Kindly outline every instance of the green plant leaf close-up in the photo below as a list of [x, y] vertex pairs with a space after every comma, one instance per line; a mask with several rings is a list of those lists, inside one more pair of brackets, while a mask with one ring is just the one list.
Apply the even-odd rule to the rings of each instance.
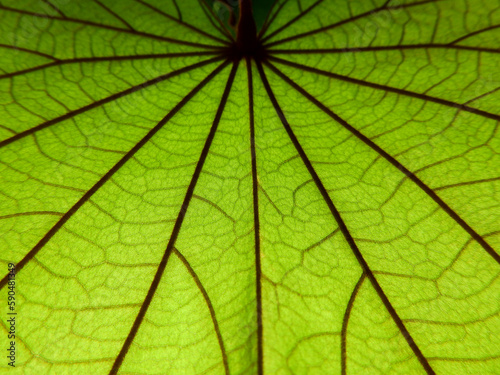
[[500, 374], [500, 0], [202, 0], [0, 0], [0, 370], [1, 374], [46, 375], [125, 374], [129, 375], [350, 374]]

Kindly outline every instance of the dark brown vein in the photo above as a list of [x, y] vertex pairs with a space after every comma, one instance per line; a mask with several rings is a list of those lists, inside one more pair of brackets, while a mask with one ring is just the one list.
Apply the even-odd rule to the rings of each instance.
[[126, 21], [120, 16], [105, 5], [100, 1], [98, 0], [92, 0], [96, 3], [107, 12], [112, 15], [112, 16], [118, 20], [125, 26], [130, 30], [136, 31], [135, 30], [127, 21]]
[[497, 177], [493, 178], [485, 179], [470, 181], [462, 182], [434, 188], [434, 191], [437, 191], [452, 188], [470, 185], [485, 183], [489, 182], [498, 181], [500, 180], [500, 177]]
[[202, 294], [205, 301], [209, 310], [214, 327], [217, 337], [219, 345], [221, 351], [222, 359], [226, 375], [230, 374], [229, 369], [228, 360], [226, 351], [221, 333], [214, 309], [209, 296], [206, 290], [200, 280], [198, 276], [185, 257], [174, 247], [173, 247], [172, 251], [184, 265], [195, 282], [198, 288]]
[[432, 102], [450, 107], [460, 111], [464, 111], [487, 118], [492, 119], [496, 121], [500, 121], [500, 115], [495, 114], [474, 108], [466, 105], [435, 97], [407, 90], [371, 82], [322, 70], [275, 57], [269, 55], [269, 59], [291, 67], [293, 67], [301, 70], [325, 76], [339, 80], [375, 89], [415, 98], [426, 101]]
[[[129, 160], [177, 113], [181, 110], [184, 105], [212, 79], [216, 75], [229, 63], [225, 61], [211, 73], [199, 84], [184, 97], [157, 125], [153, 128], [102, 177], [77, 201], [45, 235], [33, 248], [16, 266], [16, 272], [20, 272], [26, 264], [30, 262], [37, 254], [66, 223], [103, 185]], [[4, 287], [9, 279], [7, 274], [0, 282], [0, 290]]]
[[341, 334], [341, 374], [346, 375], [347, 367], [347, 330], [348, 324], [353, 306], [356, 298], [366, 276], [365, 273], [363, 273], [356, 284], [348, 302], [344, 315], [343, 320]]
[[265, 46], [269, 47], [295, 40], [313, 35], [333, 29], [341, 26], [348, 23], [354, 22], [362, 18], [378, 13], [382, 11], [390, 10], [394, 10], [411, 7], [435, 2], [440, 0], [423, 0], [423, 1], [407, 4], [403, 4], [398, 6], [394, 6], [390, 7], [387, 2], [380, 7], [343, 20], [330, 25], [326, 26], [313, 30], [299, 34], [270, 43]]
[[453, 210], [428, 186], [413, 173], [395, 159], [379, 146], [327, 107], [295, 82], [282, 73], [278, 68], [271, 64], [267, 65], [281, 78], [310, 101], [326, 114], [337, 122], [363, 142], [375, 151], [386, 160], [403, 173], [421, 189], [432, 199], [456, 222], [473, 238], [500, 264], [500, 257], [481, 235], [480, 235], [471, 227]]
[[[232, 67], [216, 115], [202, 151], [197, 165], [186, 193], [165, 251], [162, 259], [158, 266], [157, 271], [140, 310], [128, 335], [117, 357], [109, 374], [113, 375], [117, 374], [138, 331], [155, 294], [158, 287], [179, 233], [197, 183], [220, 121], [224, 109], [235, 77], [238, 66], [238, 62], [234, 62]], [[217, 74], [222, 68], [229, 64], [229, 60], [226, 60], [213, 75]]]
[[263, 187], [264, 186], [259, 185], [259, 189], [261, 190], [268, 201], [273, 207], [275, 210], [281, 217], [282, 218], [285, 216], [276, 205], [269, 195], [268, 194]]
[[482, 33], [493, 30], [494, 29], [500, 28], [500, 25], [493, 25], [488, 27], [487, 27], [470, 33], [451, 42], [448, 44], [455, 44], [460, 42], [464, 40]]
[[364, 272], [370, 281], [390, 315], [424, 369], [429, 374], [436, 374], [432, 368], [418, 346], [415, 342], [378, 282], [355, 242], [340, 214], [329, 195], [327, 191], [294, 133], [285, 116], [273, 92], [267, 79], [266, 75], [260, 62], [256, 62], [263, 83], [267, 93], [289, 137], [321, 194], [331, 213], [335, 219], [343, 235], [357, 259]]
[[59, 216], [63, 216], [64, 214], [59, 212], [51, 211], [34, 211], [32, 212], [24, 212], [12, 214], [8, 215], [0, 216], [0, 219], [5, 219], [22, 216], [33, 216], [40, 215]]
[[66, 18], [66, 15], [57, 7], [48, 0], [42, 0], [43, 4], [44, 3], [54, 10], [61, 16], [65, 18]]
[[[496, 92], [500, 90], [500, 86], [473, 98], [464, 103], [465, 104], [469, 104], [473, 102], [481, 99], [487, 96], [491, 95]], [[500, 53], [500, 50], [499, 51]]]
[[257, 162], [255, 136], [254, 107], [253, 76], [252, 72], [251, 59], [247, 57], [246, 61], [248, 82], [249, 112], [250, 138], [251, 159], [252, 179], [253, 211], [254, 225], [255, 256], [256, 298], [257, 330], [257, 373], [260, 375], [264, 374], [263, 363], [263, 330], [262, 307], [262, 280], [261, 257], [260, 230], [259, 208], [258, 193], [259, 190], [257, 172]]
[[183, 20], [182, 13], [177, 2], [177, 0], [172, 0], [175, 8], [176, 8], [176, 9], [178, 16], [178, 20], [182, 22]]
[[162, 36], [145, 32], [123, 28], [113, 26], [80, 19], [65, 17], [67, 18], [62, 17], [46, 15], [0, 5], [0, 9], [17, 13], [29, 15], [35, 17], [50, 19], [59, 21], [76, 23], [88, 26], [106, 29], [121, 32], [152, 39], [164, 41], [176, 44], [210, 49], [219, 48], [218, 46], [209, 45], [198, 43], [194, 43], [182, 40]]
[[[199, 34], [216, 41], [227, 45], [230, 43], [226, 40], [221, 39], [190, 24], [174, 17], [158, 8], [142, 0], [134, 0], [154, 11], [162, 16], [183, 26]], [[175, 3], [178, 13], [181, 14], [179, 9], [176, 3]]]
[[90, 63], [110, 61], [126, 61], [150, 59], [185, 57], [196, 56], [210, 56], [217, 55], [218, 51], [198, 51], [194, 52], [185, 52], [177, 53], [155, 54], [133, 55], [115, 56], [93, 57], [84, 58], [64, 59], [22, 70], [5, 74], [0, 76], [0, 79], [4, 79], [26, 74], [51, 67], [76, 63]]
[[476, 46], [450, 45], [449, 44], [430, 43], [426, 44], [393, 45], [389, 46], [375, 46], [363, 47], [343, 48], [321, 49], [271, 49], [267, 51], [271, 54], [326, 54], [330, 53], [334, 54], [339, 53], [351, 53], [373, 51], [390, 51], [394, 50], [399, 51], [417, 49], [438, 49], [461, 50], [466, 50], [491, 53], [500, 53], [500, 49], [478, 47]]
[[17, 50], [33, 54], [43, 57], [48, 59], [57, 61], [58, 59], [50, 55], [37, 51], [25, 48], [9, 45], [4, 44], [0, 44], [0, 47], [4, 48]]
[[4, 147], [14, 142], [34, 133], [91, 110], [102, 106], [113, 101], [159, 83], [170, 78], [223, 59], [222, 57], [215, 57], [174, 71], [130, 88], [105, 98], [73, 111], [67, 113], [63, 115], [17, 134], [0, 142], [0, 148]]
[[[301, 12], [295, 17], [273, 32], [262, 39], [262, 43], [270, 39], [285, 30], [293, 24], [299, 20], [306, 15], [324, 1], [325, 0], [318, 0], [306, 9]], [[276, 43], [272, 43], [269, 45], [273, 45]]]

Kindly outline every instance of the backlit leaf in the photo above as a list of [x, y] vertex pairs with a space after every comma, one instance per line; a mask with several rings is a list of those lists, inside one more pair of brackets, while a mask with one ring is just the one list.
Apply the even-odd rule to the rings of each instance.
[[[499, 285], [500, 207], [500, 77], [500, 0], [277, 0], [273, 5], [254, 0], [257, 32], [248, 0], [234, 1], [160, 0], [0, 0], [0, 262], [4, 270], [0, 284], [2, 359], [0, 372], [27, 374], [500, 374], [500, 289]], [[8, 264], [16, 264], [15, 309], [9, 311]], [[11, 311], [15, 311], [15, 361], [6, 357], [13, 339], [9, 337]], [[234, 29], [229, 15], [240, 19]]]

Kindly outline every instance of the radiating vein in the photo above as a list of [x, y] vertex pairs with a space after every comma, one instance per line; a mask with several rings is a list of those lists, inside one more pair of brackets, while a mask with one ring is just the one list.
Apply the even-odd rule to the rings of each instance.
[[322, 70], [312, 67], [275, 57], [269, 55], [269, 59], [294, 68], [313, 73], [318, 74], [339, 80], [375, 89], [415, 98], [422, 100], [439, 104], [459, 110], [464, 111], [487, 118], [500, 121], [500, 115], [477, 109], [463, 104], [457, 103], [444, 99], [390, 86], [379, 84], [364, 80], [338, 74]]
[[[263, 43], [271, 38], [285, 30], [293, 24], [299, 20], [315, 8], [325, 0], [318, 0], [306, 9], [302, 11], [295, 17], [273, 32], [262, 39], [262, 43]], [[272, 46], [275, 43], [271, 43]]]
[[73, 111], [67, 113], [54, 119], [45, 122], [39, 125], [19, 133], [0, 142], [0, 148], [4, 147], [14, 142], [34, 133], [91, 110], [102, 106], [113, 101], [159, 83], [165, 80], [201, 67], [223, 59], [224, 58], [220, 56], [207, 60], [191, 65], [185, 67], [166, 74], [127, 89], [97, 101]]
[[199, 43], [195, 43], [178, 39], [166, 37], [158, 35], [140, 31], [117, 27], [113, 26], [80, 19], [65, 17], [67, 18], [62, 17], [46, 15], [0, 5], [0, 9], [17, 13], [29, 15], [35, 17], [50, 19], [55, 20], [82, 24], [88, 26], [107, 29], [130, 34], [147, 38], [159, 40], [182, 45], [211, 49], [220, 48], [217, 46], [210, 45]]
[[13, 77], [37, 71], [56, 66], [78, 63], [90, 63], [110, 61], [127, 61], [151, 59], [172, 58], [198, 56], [210, 56], [217, 55], [219, 51], [197, 51], [193, 52], [168, 53], [162, 54], [146, 54], [132, 55], [114, 56], [92, 57], [83, 58], [65, 59], [58, 60], [50, 63], [40, 65], [30, 68], [18, 71], [0, 75], [0, 79], [12, 78]]
[[[26, 264], [30, 262], [37, 254], [50, 240], [64, 225], [113, 175], [145, 145], [176, 113], [180, 111], [183, 106], [229, 63], [227, 61], [220, 65], [182, 99], [157, 125], [153, 128], [104, 175], [77, 201], [45, 235], [21, 261], [16, 266], [16, 272], [20, 272]], [[0, 282], [0, 290], [4, 287], [9, 279], [7, 274]]]
[[393, 157], [374, 142], [359, 131], [331, 110], [312, 95], [288, 77], [275, 66], [269, 63], [268, 66], [281, 78], [315, 105], [321, 110], [375, 151], [386, 160], [403, 173], [421, 189], [432, 199], [456, 222], [473, 238], [480, 244], [482, 248], [495, 259], [500, 264], [500, 257], [488, 242], [471, 227], [446, 203], [428, 186], [413, 173], [400, 163]]
[[[238, 66], [238, 62], [234, 62], [230, 73], [214, 120], [199, 159], [183, 201], [168, 243], [162, 259], [158, 266], [156, 273], [147, 294], [128, 335], [117, 357], [109, 374], [113, 375], [117, 374], [138, 331], [155, 294], [158, 287], [179, 233], [195, 189], [197, 183], [215, 135], [227, 101]], [[229, 60], [226, 60], [213, 75], [217, 74], [224, 67], [229, 64]]]
[[500, 53], [500, 49], [479, 47], [477, 46], [454, 45], [441, 43], [425, 43], [421, 44], [396, 45], [384, 46], [353, 47], [349, 48], [340, 48], [308, 49], [271, 49], [267, 52], [271, 54], [322, 54], [320, 55], [326, 54], [351, 53], [373, 51], [400, 51], [418, 49], [434, 49], [457, 50], [466, 50], [479, 52], [496, 53]]
[[327, 26], [322, 27], [317, 29], [306, 32], [282, 39], [266, 44], [267, 48], [273, 46], [287, 42], [299, 39], [313, 35], [327, 31], [358, 20], [365, 17], [370, 16], [382, 11], [402, 9], [439, 1], [440, 0], [424, 0], [417, 2], [408, 4], [404, 4], [395, 6], [387, 6], [388, 2], [380, 7], [340, 21]]
[[261, 63], [257, 62], [259, 73], [267, 93], [290, 139], [315, 183], [323, 198], [339, 227], [344, 237], [358, 261], [364, 272], [370, 281], [390, 315], [424, 369], [429, 374], [435, 374], [427, 359], [423, 355], [419, 347], [415, 342], [378, 282], [355, 242], [340, 214], [334, 204], [322, 182], [295, 135], [282, 110], [279, 105], [265, 74]]
[[252, 180], [253, 209], [254, 227], [255, 255], [256, 298], [257, 338], [257, 373], [260, 375], [264, 374], [263, 363], [263, 334], [262, 299], [262, 280], [261, 257], [260, 229], [259, 206], [258, 194], [259, 190], [257, 172], [257, 162], [255, 138], [254, 104], [253, 79], [251, 61], [248, 57], [246, 61], [248, 81], [249, 111], [250, 137]]
[[[206, 37], [224, 44], [229, 44], [227, 40], [223, 40], [188, 23], [176, 18], [156, 7], [142, 0], [134, 0], [136, 1], [152, 10], [166, 18], [179, 24], [187, 28], [188, 29]], [[181, 14], [177, 4], [174, 1], [174, 4], [179, 14]]]
[[227, 355], [220, 329], [216, 316], [215, 311], [212, 304], [209, 296], [206, 290], [200, 280], [198, 276], [185, 257], [174, 247], [173, 247], [172, 251], [184, 265], [195, 282], [198, 288], [202, 294], [205, 301], [209, 310], [216, 334], [221, 352], [224, 367], [226, 375], [230, 374], [229, 369]]
[[362, 285], [366, 277], [366, 273], [363, 273], [356, 284], [348, 302], [344, 315], [342, 324], [341, 337], [341, 374], [346, 375], [347, 371], [347, 330], [350, 317], [352, 309], [354, 305], [355, 300]]

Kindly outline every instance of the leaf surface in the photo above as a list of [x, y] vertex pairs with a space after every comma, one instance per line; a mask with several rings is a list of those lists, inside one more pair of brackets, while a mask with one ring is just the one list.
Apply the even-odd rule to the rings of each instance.
[[[497, 0], [345, 1], [277, 0], [266, 17], [255, 48], [244, 49], [210, 3], [203, 1], [20, 0], [0, 2], [0, 258], [6, 273], [0, 283], [2, 305], [7, 306], [7, 263], [16, 263], [16, 368], [1, 363], [0, 371], [25, 374], [490, 374], [500, 372], [499, 266], [500, 141], [498, 136], [500, 88], [498, 79], [500, 4]], [[3, 338], [8, 336], [8, 314], [0, 318]]]

